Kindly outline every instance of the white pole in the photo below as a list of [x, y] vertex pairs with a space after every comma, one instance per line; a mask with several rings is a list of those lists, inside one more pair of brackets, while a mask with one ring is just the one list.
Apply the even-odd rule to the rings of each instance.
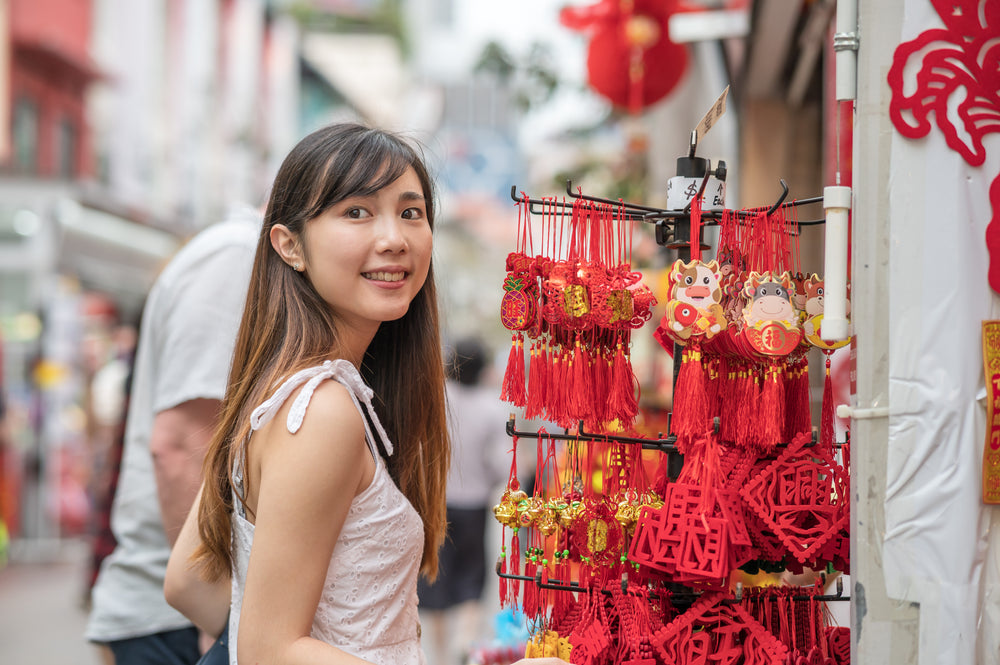
[[829, 186], [824, 188], [824, 208], [826, 212], [825, 237], [823, 316], [821, 327], [821, 339], [828, 341], [845, 340], [848, 336], [848, 322], [846, 310], [847, 300], [847, 257], [848, 235], [848, 216], [851, 205], [851, 188], [843, 186]]
[[858, 24], [858, 13], [857, 0], [837, 0], [836, 15], [836, 31], [834, 37], [835, 63], [836, 67], [835, 82], [835, 92], [837, 101], [856, 100], [857, 82], [857, 52], [859, 47]]

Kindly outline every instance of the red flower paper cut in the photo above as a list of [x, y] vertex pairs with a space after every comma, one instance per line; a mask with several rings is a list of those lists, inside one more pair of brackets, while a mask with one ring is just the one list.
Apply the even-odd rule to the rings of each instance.
[[[1000, 3], [983, 0], [931, 0], [946, 28], [927, 30], [911, 41], [902, 44], [896, 49], [888, 78], [893, 94], [890, 103], [890, 117], [897, 130], [908, 138], [920, 138], [928, 134], [931, 128], [931, 114], [951, 148], [960, 153], [970, 165], [977, 166], [984, 162], [985, 154], [982, 139], [985, 134], [1000, 131], [1000, 42], [996, 38], [1000, 31]], [[904, 81], [904, 70], [913, 63], [911, 59], [919, 60], [920, 68], [913, 80]], [[963, 125], [961, 129], [954, 124], [949, 113], [949, 105], [954, 105], [956, 114]]]
[[[896, 49], [887, 80], [893, 92], [889, 110], [892, 123], [902, 135], [913, 139], [925, 137], [930, 131], [932, 119], [943, 134], [948, 145], [973, 166], [983, 165], [986, 155], [982, 139], [987, 133], [1000, 132], [1000, 31], [1000, 4], [994, 0], [930, 0], [946, 27], [926, 31]], [[987, 247], [990, 256], [989, 285], [1000, 293], [1000, 178], [995, 178], [990, 193], [993, 216], [986, 232]]]

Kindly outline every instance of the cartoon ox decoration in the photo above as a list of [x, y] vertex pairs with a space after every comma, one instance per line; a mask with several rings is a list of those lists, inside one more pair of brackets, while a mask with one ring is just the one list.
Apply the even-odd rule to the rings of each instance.
[[[850, 344], [850, 336], [842, 340], [826, 341], [821, 338], [821, 328], [824, 312], [824, 281], [814, 273], [804, 284], [805, 293], [804, 300], [804, 315], [802, 326], [805, 337], [809, 343], [825, 351], [834, 350]], [[850, 288], [848, 284], [848, 300], [845, 311], [850, 314]]]
[[766, 356], [784, 356], [792, 352], [802, 340], [802, 331], [799, 325], [799, 318], [793, 302], [793, 290], [792, 281], [787, 273], [776, 275], [770, 272], [759, 273], [751, 272], [744, 287], [747, 303], [743, 310], [744, 334], [754, 350]]
[[709, 339], [723, 330], [728, 325], [721, 302], [723, 293], [720, 284], [721, 273], [717, 261], [706, 264], [695, 259], [687, 263], [679, 259], [673, 265], [668, 275], [669, 295], [664, 316], [656, 333], [658, 340], [663, 334], [685, 345], [693, 335]]

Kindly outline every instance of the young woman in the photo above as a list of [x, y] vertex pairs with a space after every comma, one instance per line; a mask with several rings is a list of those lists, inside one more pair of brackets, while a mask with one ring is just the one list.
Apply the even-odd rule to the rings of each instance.
[[220, 421], [206, 460], [204, 486], [172, 554], [165, 589], [168, 601], [208, 632], [222, 633], [228, 608], [229, 663], [353, 663], [422, 664], [416, 590], [418, 573], [433, 579], [445, 530], [445, 486], [449, 460], [436, 296], [431, 260], [434, 203], [432, 182], [418, 153], [397, 135], [356, 125], [334, 125], [310, 134], [293, 149], [279, 169], [266, 211]]

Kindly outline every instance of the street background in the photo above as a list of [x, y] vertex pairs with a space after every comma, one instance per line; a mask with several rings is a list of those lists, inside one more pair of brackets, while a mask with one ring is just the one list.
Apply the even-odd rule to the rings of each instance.
[[96, 648], [84, 641], [83, 632], [87, 616], [84, 601], [86, 562], [90, 550], [84, 540], [68, 540], [38, 548], [33, 552], [15, 551], [16, 560], [0, 571], [0, 662], [4, 665], [103, 665]]
[[[726, 204], [733, 208], [771, 203], [786, 180], [792, 198], [816, 196], [828, 179], [834, 124], [821, 122], [833, 107], [823, 83], [835, 0], [690, 0], [684, 13], [670, 0], [624, 3], [613, 0], [216, 0], [0, 0], [0, 73], [11, 83], [0, 91], [0, 160], [0, 392], [8, 408], [0, 424], [0, 516], [12, 535], [8, 564], [0, 569], [0, 665], [97, 664], [99, 655], [82, 638], [92, 547], [112, 486], [123, 384], [145, 295], [162, 266], [192, 234], [221, 218], [229, 206], [262, 202], [278, 164], [298, 138], [331, 121], [357, 121], [401, 131], [422, 142], [440, 191], [434, 253], [446, 342], [473, 335], [489, 343], [501, 376], [511, 339], [498, 318], [506, 255], [515, 249], [518, 218], [511, 196], [562, 197], [572, 191], [663, 208], [679, 157], [689, 154], [691, 132], [728, 86], [728, 109], [697, 143], [698, 156], [727, 167]], [[594, 35], [620, 7], [635, 5], [642, 14], [613, 26], [617, 47], [659, 44], [669, 51], [644, 50], [643, 80], [662, 92], [654, 99], [609, 94], [594, 84], [607, 52], [590, 58]], [[633, 336], [632, 361], [641, 390], [639, 430], [653, 437], [664, 431], [672, 396], [673, 363], [649, 334]], [[629, 242], [632, 266], [663, 304], [664, 274], [678, 252], [656, 244], [652, 224], [636, 224]], [[803, 264], [821, 265], [820, 234], [801, 238]], [[489, 575], [484, 609], [496, 607], [496, 578]], [[626, 62], [611, 82], [629, 80], [635, 64]], [[500, 539], [493, 533], [487, 550], [491, 571]], [[822, 368], [810, 372], [821, 385]]]

